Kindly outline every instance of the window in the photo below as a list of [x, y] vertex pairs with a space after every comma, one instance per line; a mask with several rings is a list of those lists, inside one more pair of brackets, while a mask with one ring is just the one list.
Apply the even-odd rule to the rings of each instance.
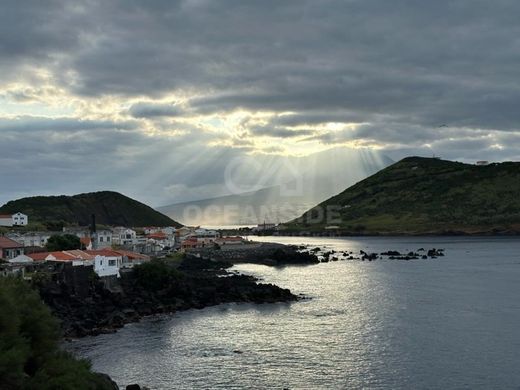
[[109, 260], [109, 266], [116, 266], [116, 260]]
[[107, 237], [107, 242], [110, 242], [110, 237]]
[[103, 242], [103, 237], [101, 237], [103, 236], [99, 237], [99, 242]]

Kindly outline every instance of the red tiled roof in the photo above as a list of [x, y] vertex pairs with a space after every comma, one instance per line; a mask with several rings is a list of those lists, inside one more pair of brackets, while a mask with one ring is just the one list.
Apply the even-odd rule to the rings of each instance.
[[23, 247], [23, 244], [17, 242], [6, 237], [2, 237], [4, 236], [0, 237], [0, 248], [18, 248]]
[[75, 257], [75, 259], [82, 260], [93, 260], [94, 258], [94, 256], [85, 252], [86, 251], [78, 250], [69, 250], [64, 252], [70, 255]]
[[35, 253], [27, 254], [27, 256], [31, 258], [35, 261], [44, 261], [49, 254], [49, 252], [38, 252], [40, 253]]
[[54, 251], [56, 252], [45, 252], [29, 254], [27, 256], [31, 258], [35, 261], [42, 261], [47, 260], [47, 258], [51, 256], [58, 261], [71, 261], [77, 259], [77, 258], [71, 255], [64, 252], [58, 251]]
[[106, 249], [103, 249], [99, 250], [89, 250], [83, 251], [91, 255], [95, 256], [97, 255], [109, 257], [121, 257], [121, 254], [115, 251]]
[[127, 259], [134, 260], [150, 260], [150, 256], [130, 251], [118, 249], [119, 250], [114, 250], [114, 252], [118, 253], [122, 256], [125, 256], [129, 258]]
[[67, 261], [78, 260], [78, 258], [66, 252], [62, 251], [57, 251], [53, 252], [50, 252], [50, 256], [51, 255], [58, 261]]
[[164, 232], [157, 232], [152, 234], [147, 235], [147, 238], [154, 239], [158, 239], [160, 240], [168, 238]]
[[81, 237], [80, 240], [81, 244], [84, 244], [82, 245], [87, 246], [91, 244], [91, 238], [89, 237]]
[[8, 218], [12, 218], [12, 215], [6, 215], [2, 214], [1, 216], [0, 214], [0, 219]]

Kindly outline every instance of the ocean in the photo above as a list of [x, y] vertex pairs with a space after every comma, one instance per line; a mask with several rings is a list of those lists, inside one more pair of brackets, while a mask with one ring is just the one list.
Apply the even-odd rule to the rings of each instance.
[[410, 251], [419, 249], [444, 248], [447, 256], [425, 260], [338, 261], [308, 266], [293, 266], [278, 268], [249, 264], [237, 265], [234, 269], [291, 290], [308, 298], [294, 303], [266, 304], [229, 304], [149, 318], [126, 326], [117, 333], [85, 338], [68, 343], [67, 347], [77, 355], [91, 360], [94, 369], [108, 374], [121, 385], [136, 383], [155, 389], [520, 389], [520, 238], [473, 237], [355, 238], [254, 237], [259, 240], [315, 246], [343, 251], [383, 252], [387, 250]]

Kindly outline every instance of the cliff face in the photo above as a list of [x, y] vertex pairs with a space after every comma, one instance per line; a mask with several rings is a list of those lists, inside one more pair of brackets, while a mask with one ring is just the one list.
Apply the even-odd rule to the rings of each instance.
[[451, 233], [472, 234], [520, 234], [520, 163], [512, 162], [496, 163], [483, 166], [479, 166], [430, 158], [408, 157], [386, 168], [340, 193], [308, 211], [299, 218], [287, 224], [288, 231], [324, 231], [333, 225], [336, 231], [352, 234], [447, 234]]
[[95, 213], [97, 223], [105, 225], [140, 226], [181, 226], [179, 223], [160, 213], [146, 205], [116, 192], [104, 191], [98, 192], [81, 194], [72, 196], [41, 196], [24, 198], [8, 202], [0, 208], [0, 214], [5, 213], [23, 212], [28, 215], [30, 223], [60, 223], [86, 225], [91, 223], [91, 215]]

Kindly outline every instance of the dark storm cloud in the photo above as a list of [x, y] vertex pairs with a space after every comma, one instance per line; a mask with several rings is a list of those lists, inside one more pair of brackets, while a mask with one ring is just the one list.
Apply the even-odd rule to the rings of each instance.
[[202, 112], [221, 112], [241, 107], [253, 110], [293, 111], [301, 114], [318, 110], [327, 122], [326, 112], [342, 110], [364, 121], [375, 114], [392, 116], [412, 123], [432, 126], [447, 122], [452, 126], [498, 129], [516, 129], [520, 118], [517, 106], [520, 99], [520, 45], [517, 39], [520, 29], [516, 16], [520, 13], [520, 2], [504, 0], [493, 2], [463, 0], [434, 2], [394, 1], [236, 1], [185, 0], [149, 2], [128, 1], [48, 2], [11, 2], [3, 4], [1, 58], [19, 57], [38, 59], [51, 57], [55, 75], [63, 84], [77, 93], [89, 95], [112, 94], [157, 96], [179, 89], [197, 91], [200, 97], [192, 100], [192, 106]]
[[[5, 192], [25, 194], [32, 188], [68, 190], [106, 187], [115, 184], [144, 193], [152, 182], [166, 189], [179, 184], [183, 190], [221, 183], [221, 174], [228, 159], [256, 150], [252, 137], [263, 136], [291, 139], [296, 136], [330, 145], [354, 141], [364, 144], [376, 144], [397, 160], [407, 154], [439, 154], [447, 158], [500, 160], [519, 158], [520, 54], [520, 2], [512, 0], [464, 0], [419, 2], [410, 0], [288, 0], [245, 1], [241, 0], [115, 1], [4, 1], [0, 2], [0, 87], [3, 101], [29, 105], [39, 93], [25, 94], [23, 88], [10, 90], [10, 82], [24, 82], [37, 90], [41, 78], [81, 101], [111, 95], [120, 111], [112, 116], [128, 117], [128, 121], [34, 118], [0, 119], [0, 174]], [[275, 113], [261, 126], [247, 120], [240, 126], [241, 136], [221, 132], [213, 137], [185, 124], [173, 123], [174, 117], [228, 112], [240, 109]], [[363, 125], [341, 131], [315, 130], [330, 122], [355, 123]], [[163, 133], [179, 131], [182, 135], [149, 136], [140, 126], [144, 123]], [[153, 102], [154, 98], [170, 99], [172, 95], [182, 97], [182, 106]], [[215, 140], [233, 147], [206, 147]], [[152, 202], [161, 195], [148, 194]]]
[[128, 121], [120, 122], [116, 122], [104, 120], [83, 120], [75, 118], [53, 118], [25, 116], [14, 118], [0, 118], [0, 134], [6, 135], [11, 132], [20, 135], [25, 133], [42, 132], [62, 132], [67, 133], [73, 131], [77, 131], [95, 129], [114, 129], [131, 130], [136, 128], [138, 124]]

